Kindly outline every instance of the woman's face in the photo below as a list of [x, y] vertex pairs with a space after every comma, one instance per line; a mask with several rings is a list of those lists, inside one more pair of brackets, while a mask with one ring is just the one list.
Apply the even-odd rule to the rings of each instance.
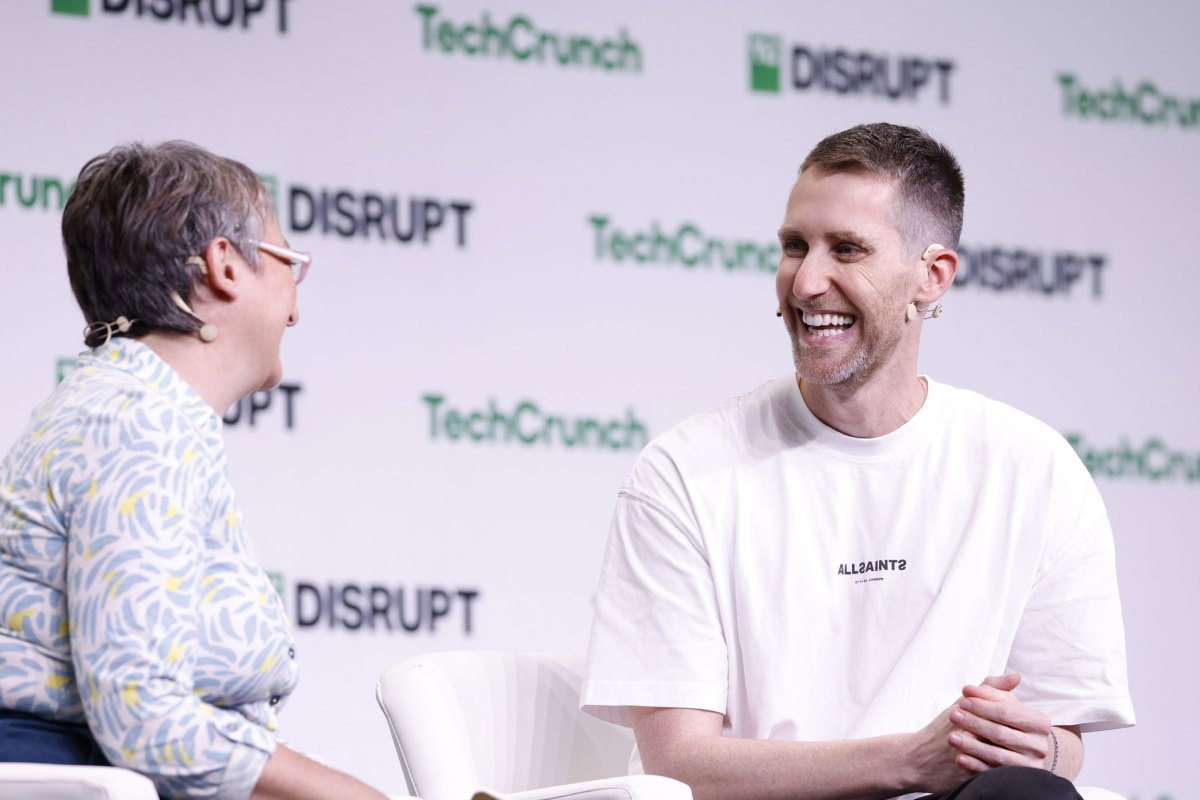
[[[259, 268], [251, 306], [254, 316], [250, 333], [252, 341], [248, 343], [261, 360], [263, 380], [258, 390], [273, 388], [282, 378], [283, 372], [280, 356], [281, 339], [286, 328], [296, 324], [299, 319], [297, 300], [297, 289], [291, 268], [287, 262], [269, 253], [258, 251]], [[271, 214], [264, 222], [263, 241], [285, 247], [289, 246], [281, 231], [275, 215]]]

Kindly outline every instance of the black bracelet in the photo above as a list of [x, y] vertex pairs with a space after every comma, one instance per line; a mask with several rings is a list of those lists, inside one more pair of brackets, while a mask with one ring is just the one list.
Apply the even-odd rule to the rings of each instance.
[[1058, 739], [1052, 727], [1049, 732], [1053, 745], [1053, 756], [1051, 765], [1049, 771], [1054, 775], [1056, 769], [1059, 757], [1059, 746]]

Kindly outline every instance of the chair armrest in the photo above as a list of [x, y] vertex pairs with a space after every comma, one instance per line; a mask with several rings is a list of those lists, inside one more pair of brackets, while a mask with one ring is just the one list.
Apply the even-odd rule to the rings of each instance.
[[477, 792], [471, 800], [691, 800], [691, 791], [687, 785], [673, 779], [654, 775], [634, 775], [596, 780], [507, 793], [493, 792], [485, 789]]
[[1083, 786], [1077, 786], [1076, 790], [1083, 800], [1126, 800], [1123, 796], [1109, 790], [1097, 787]]
[[147, 778], [130, 770], [114, 767], [98, 767], [27, 763], [0, 763], [0, 798], [19, 798], [23, 800], [158, 800], [158, 794], [153, 783]]

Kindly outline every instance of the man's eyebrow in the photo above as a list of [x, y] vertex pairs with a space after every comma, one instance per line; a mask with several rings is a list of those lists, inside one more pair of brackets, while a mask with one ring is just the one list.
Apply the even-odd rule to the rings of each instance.
[[828, 238], [834, 240], [848, 240], [860, 242], [867, 238], [863, 234], [846, 230], [848, 231], [832, 231], [827, 234]]
[[[825, 234], [824, 238], [835, 241], [848, 240], [858, 242], [864, 241], [867, 237], [860, 233], [847, 230], [840, 231], [831, 231]], [[785, 225], [778, 230], [778, 236], [781, 240], [788, 239], [806, 239], [805, 234], [797, 228]]]

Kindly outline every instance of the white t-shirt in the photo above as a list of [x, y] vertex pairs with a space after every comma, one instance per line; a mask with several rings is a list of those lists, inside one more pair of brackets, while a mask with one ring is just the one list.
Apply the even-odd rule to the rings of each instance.
[[1085, 731], [1133, 725], [1111, 531], [1099, 493], [1079, 459], [1061, 436], [1028, 415], [977, 394], [930, 381], [927, 402], [906, 425], [874, 440], [850, 438], [824, 425], [808, 410], [791, 375], [682, 422], [646, 447], [619, 494], [599, 586], [581, 704], [592, 715], [628, 726], [627, 706], [698, 708], [723, 713], [725, 736], [788, 740], [842, 740], [919, 730], [960, 696], [962, 685], [1013, 670], [1022, 674], [1016, 695], [1059, 725], [1078, 724]]

